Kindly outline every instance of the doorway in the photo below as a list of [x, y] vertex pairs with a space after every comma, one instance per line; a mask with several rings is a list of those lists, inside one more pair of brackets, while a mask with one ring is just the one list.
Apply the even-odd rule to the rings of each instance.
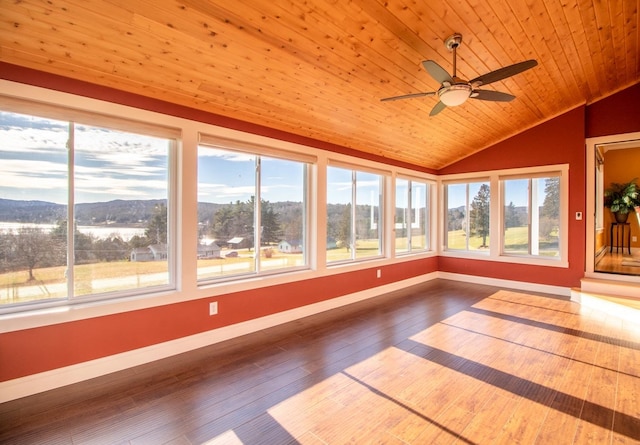
[[587, 234], [586, 277], [640, 283], [640, 213], [631, 211], [626, 222], [617, 222], [610, 210], [605, 207], [605, 191], [614, 183], [625, 183], [633, 181], [640, 186], [640, 133], [630, 133], [618, 135], [587, 139], [587, 213]]

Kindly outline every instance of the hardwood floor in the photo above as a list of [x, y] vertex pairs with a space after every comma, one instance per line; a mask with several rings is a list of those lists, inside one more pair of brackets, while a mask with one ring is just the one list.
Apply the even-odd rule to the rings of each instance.
[[612, 252], [606, 251], [598, 260], [595, 266], [595, 271], [599, 272], [628, 275], [640, 275], [640, 251], [634, 248], [631, 255], [630, 255], [624, 251], [615, 250]]
[[640, 317], [630, 321], [578, 305], [563, 298], [441, 280], [335, 310], [154, 363], [0, 405], [0, 442], [6, 444], [340, 444], [422, 444], [445, 443], [468, 444], [609, 444], [640, 443]]

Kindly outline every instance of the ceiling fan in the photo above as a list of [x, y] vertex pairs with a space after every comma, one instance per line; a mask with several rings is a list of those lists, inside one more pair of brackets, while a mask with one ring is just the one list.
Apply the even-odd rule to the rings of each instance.
[[462, 35], [457, 33], [445, 39], [444, 43], [447, 49], [453, 53], [453, 75], [451, 75], [437, 63], [432, 60], [426, 60], [422, 62], [424, 68], [441, 86], [437, 91], [416, 93], [380, 99], [384, 102], [419, 97], [438, 95], [439, 101], [430, 112], [430, 117], [440, 113], [444, 108], [463, 104], [469, 98], [488, 101], [507, 102], [513, 100], [515, 96], [498, 91], [477, 89], [482, 86], [513, 76], [536, 66], [537, 60], [528, 60], [495, 70], [468, 81], [464, 80], [456, 76], [456, 51], [462, 41]]

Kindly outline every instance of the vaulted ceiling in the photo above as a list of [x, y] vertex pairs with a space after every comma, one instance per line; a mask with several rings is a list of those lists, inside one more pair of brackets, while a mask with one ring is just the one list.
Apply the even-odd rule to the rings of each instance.
[[[303, 0], [18, 0], [3, 2], [0, 14], [0, 60], [5, 62], [148, 96], [429, 168], [437, 169], [580, 105], [590, 103], [640, 81], [639, 0]], [[452, 74], [452, 55], [442, 42], [455, 31], [464, 37], [457, 51], [457, 75], [466, 80], [527, 59], [536, 59], [539, 66], [482, 88], [513, 94], [517, 99], [507, 103], [472, 100], [429, 117], [438, 97], [424, 97], [381, 103], [385, 97], [437, 90], [440, 85], [422, 68], [421, 61], [431, 59]]]

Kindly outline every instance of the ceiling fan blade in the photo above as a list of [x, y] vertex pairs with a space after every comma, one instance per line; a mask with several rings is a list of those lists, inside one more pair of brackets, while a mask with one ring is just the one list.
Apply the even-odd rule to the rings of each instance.
[[416, 93], [404, 95], [385, 98], [381, 99], [382, 102], [399, 100], [404, 99], [414, 98], [427, 96], [431, 96], [437, 94], [434, 92], [423, 92], [421, 93]]
[[426, 60], [422, 62], [424, 68], [437, 82], [441, 84], [445, 82], [453, 83], [453, 80], [449, 73], [433, 60]]
[[478, 77], [470, 81], [471, 84], [482, 85], [486, 85], [512, 76], [520, 73], [534, 67], [538, 64], [536, 60], [529, 60], [504, 67]]
[[430, 113], [430, 116], [434, 116], [436, 115], [446, 108], [446, 105], [440, 101], [433, 107], [433, 108]]
[[489, 90], [474, 90], [470, 96], [470, 98], [480, 100], [502, 102], [508, 102], [516, 98], [513, 95], [497, 91]]

